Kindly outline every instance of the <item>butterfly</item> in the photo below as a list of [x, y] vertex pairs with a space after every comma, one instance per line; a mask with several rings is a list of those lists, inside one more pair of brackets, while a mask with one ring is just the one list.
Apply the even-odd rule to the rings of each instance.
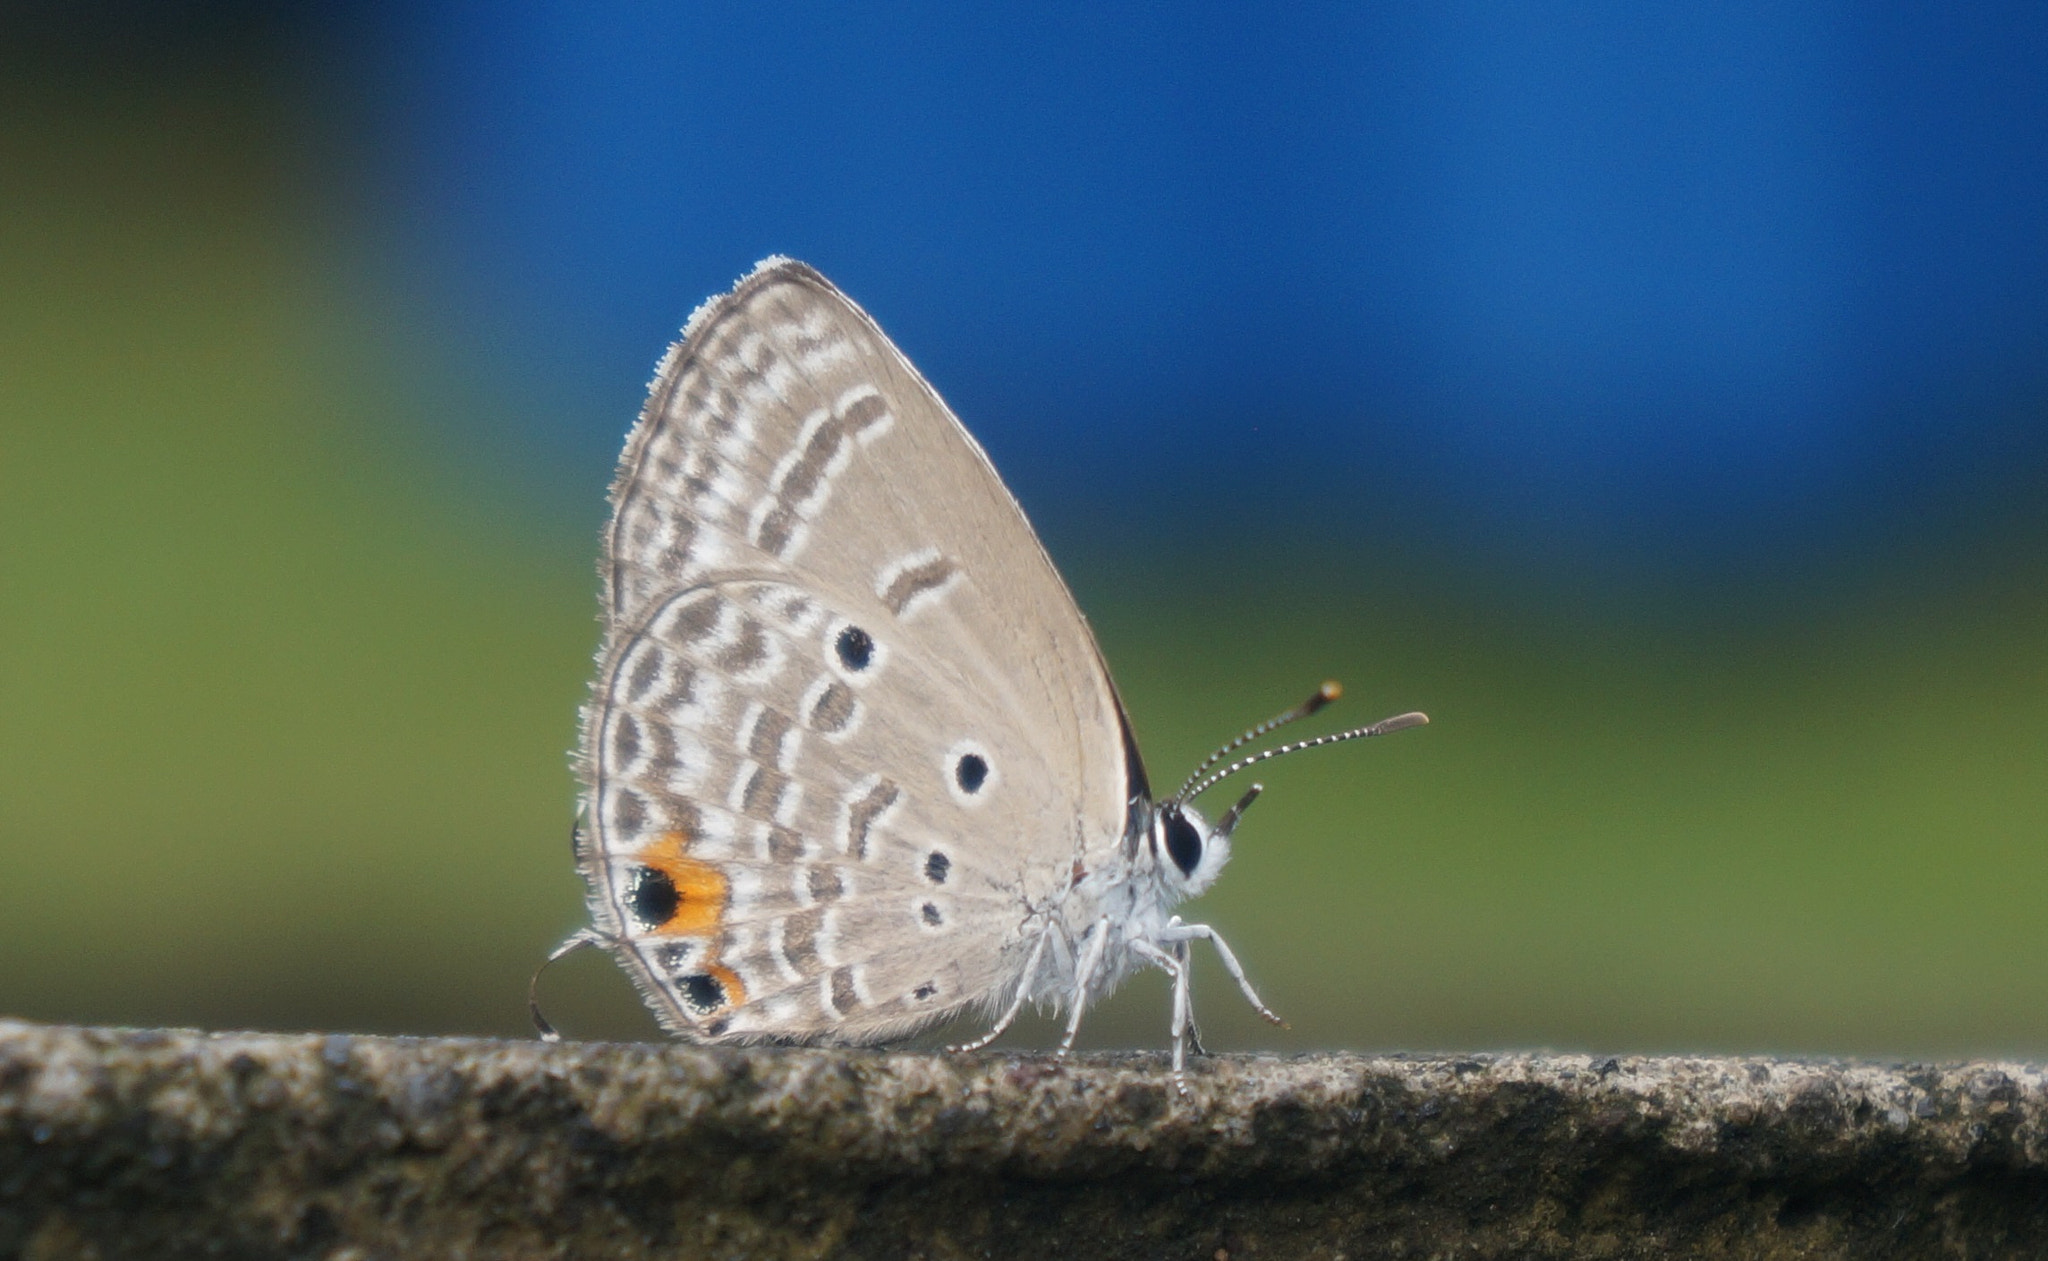
[[1001, 1036], [1028, 1003], [1064, 1010], [1066, 1052], [1088, 1007], [1139, 967], [1159, 967], [1172, 978], [1173, 1073], [1180, 1084], [1191, 1030], [1189, 945], [1206, 939], [1259, 1013], [1275, 1021], [1222, 937], [1171, 912], [1215, 882], [1256, 784], [1212, 824], [1191, 801], [1223, 777], [1282, 752], [1420, 725], [1419, 712], [1214, 766], [1249, 742], [1336, 699], [1335, 684], [1217, 750], [1174, 794], [1155, 801], [1122, 704], [1091, 630], [1035, 533], [980, 446], [875, 322], [810, 266], [775, 256], [698, 309], [660, 365], [619, 464], [601, 559], [604, 640], [575, 762], [584, 793], [574, 845], [592, 921], [548, 957], [595, 945], [614, 954], [666, 1030], [695, 1042], [883, 1043], [973, 1008], [993, 1019], [978, 1048]]

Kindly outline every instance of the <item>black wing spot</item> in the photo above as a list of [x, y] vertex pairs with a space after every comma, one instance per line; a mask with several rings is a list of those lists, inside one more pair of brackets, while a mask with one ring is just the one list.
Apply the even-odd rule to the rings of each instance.
[[672, 919], [682, 905], [682, 895], [668, 874], [656, 868], [643, 866], [634, 871], [626, 896], [626, 902], [636, 920], [645, 928], [656, 928]]
[[1191, 875], [1201, 860], [1203, 847], [1199, 831], [1177, 809], [1163, 813], [1165, 842], [1169, 857], [1184, 875]]
[[977, 794], [986, 781], [989, 771], [987, 760], [976, 754], [970, 753], [962, 756], [956, 765], [956, 780], [962, 789], [969, 794]]
[[681, 978], [680, 985], [686, 1001], [691, 1008], [700, 1013], [707, 1013], [723, 1007], [726, 1002], [726, 990], [724, 984], [716, 977], [702, 972]]
[[936, 994], [936, 987], [929, 982], [918, 986], [913, 992], [913, 997], [919, 1000], [928, 1000]]
[[942, 885], [946, 881], [952, 864], [950, 858], [944, 852], [934, 851], [927, 858], [924, 870], [927, 879], [933, 883]]
[[940, 926], [943, 922], [943, 918], [939, 909], [935, 903], [927, 902], [922, 905], [921, 914], [925, 923], [932, 926]]
[[840, 631], [835, 642], [835, 648], [840, 661], [848, 670], [856, 672], [864, 671], [871, 665], [875, 646], [874, 640], [866, 631], [856, 626], [849, 626]]

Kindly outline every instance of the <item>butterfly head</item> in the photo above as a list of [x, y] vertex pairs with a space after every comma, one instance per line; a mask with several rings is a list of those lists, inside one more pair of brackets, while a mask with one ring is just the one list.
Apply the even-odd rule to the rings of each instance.
[[1160, 871], [1187, 898], [1207, 890], [1229, 858], [1231, 836], [1245, 811], [1264, 789], [1256, 782], [1211, 826], [1191, 804], [1193, 798], [1224, 779], [1259, 762], [1307, 748], [1379, 735], [1428, 722], [1426, 715], [1412, 711], [1363, 727], [1271, 748], [1211, 771], [1233, 752], [1277, 728], [1315, 714], [1342, 695], [1340, 686], [1327, 681], [1302, 704], [1250, 729], [1223, 746], [1202, 762], [1175, 794], [1159, 803], [1153, 810], [1150, 837]]
[[[1230, 857], [1230, 834], [1242, 810], [1235, 808], [1215, 825], [1210, 824], [1195, 808], [1172, 798], [1159, 804], [1153, 814], [1150, 847], [1162, 877], [1184, 898], [1196, 897], [1212, 885]], [[1243, 804], [1258, 792], [1256, 787]]]

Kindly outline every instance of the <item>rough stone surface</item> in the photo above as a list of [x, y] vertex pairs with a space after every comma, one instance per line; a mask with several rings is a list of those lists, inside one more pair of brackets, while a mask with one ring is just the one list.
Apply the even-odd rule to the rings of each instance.
[[1202, 1059], [1190, 1073], [1193, 1100], [1176, 1099], [1158, 1056], [977, 1056], [64, 1028], [0, 1022], [0, 1256], [128, 1258], [689, 1257], [1517, 1258], [2048, 1257], [2048, 1068], [2014, 1063], [1891, 1066], [1775, 1060], [1507, 1055]]

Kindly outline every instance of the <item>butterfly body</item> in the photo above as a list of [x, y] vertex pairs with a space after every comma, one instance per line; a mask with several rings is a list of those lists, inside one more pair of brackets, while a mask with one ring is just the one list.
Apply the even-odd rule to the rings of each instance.
[[[1190, 820], [1207, 839], [1201, 864], [1191, 873], [1181, 872], [1159, 845], [1158, 807], [1147, 798], [1133, 801], [1133, 827], [1115, 846], [1097, 852], [1095, 868], [1076, 863], [1070, 883], [1027, 921], [1026, 937], [1046, 936], [1046, 949], [1026, 991], [1027, 1001], [1072, 1013], [1113, 991], [1125, 978], [1153, 963], [1144, 948], [1166, 951], [1182, 940], [1172, 909], [1205, 890], [1228, 859], [1228, 839], [1214, 836], [1196, 814]], [[1084, 962], [1095, 938], [1101, 937], [1100, 955], [1091, 968]], [[1016, 988], [1014, 982], [997, 991], [1007, 997]]]
[[775, 257], [697, 311], [661, 365], [619, 465], [601, 566], [605, 634], [576, 764], [585, 794], [576, 848], [593, 924], [562, 947], [601, 944], [618, 958], [666, 1029], [695, 1041], [881, 1042], [976, 1007], [998, 1015], [997, 1033], [1030, 1001], [1066, 1009], [1071, 1032], [1088, 1003], [1140, 966], [1160, 966], [1176, 976], [1176, 1046], [1186, 1021], [1185, 942], [1209, 932], [1174, 919], [1171, 908], [1209, 885], [1228, 855], [1228, 826], [1211, 827], [1178, 797], [1155, 804], [1121, 703], [1084, 617], [986, 455], [867, 314], [806, 265]]

